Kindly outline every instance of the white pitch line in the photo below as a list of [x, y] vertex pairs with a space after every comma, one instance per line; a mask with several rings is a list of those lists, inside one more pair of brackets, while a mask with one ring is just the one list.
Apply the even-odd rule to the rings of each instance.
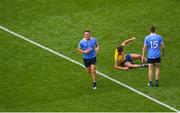
[[[84, 68], [85, 68], [83, 64], [79, 63], [79, 62], [72, 59], [64, 55], [53, 50], [42, 45], [27, 38], [12, 31], [0, 25], [0, 29], [1, 29], [17, 37], [27, 41], [39, 47], [52, 53], [65, 59]], [[161, 105], [174, 111], [179, 113], [180, 111], [176, 109], [175, 108], [168, 105], [160, 101], [149, 96], [148, 95], [141, 92], [132, 87], [125, 84], [121, 82], [110, 77], [109, 76], [98, 71], [96, 71], [97, 73], [98, 74], [120, 85], [136, 93], [149, 99], [150, 100], [151, 100]]]

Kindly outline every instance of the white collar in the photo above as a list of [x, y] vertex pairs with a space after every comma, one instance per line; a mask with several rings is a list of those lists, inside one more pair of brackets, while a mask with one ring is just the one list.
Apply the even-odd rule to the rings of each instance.
[[[85, 38], [82, 40], [86, 41], [90, 41], [89, 40], [86, 40]], [[92, 38], [91, 36], [90, 40], [92, 39]]]
[[150, 35], [158, 35], [155, 33], [150, 33]]

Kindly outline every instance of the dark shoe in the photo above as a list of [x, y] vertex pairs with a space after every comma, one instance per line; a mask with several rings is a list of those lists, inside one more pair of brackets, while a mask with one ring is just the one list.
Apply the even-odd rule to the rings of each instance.
[[158, 84], [158, 80], [155, 81], [155, 86], [158, 87], [159, 85]]
[[148, 86], [153, 87], [153, 84], [148, 83]]
[[153, 85], [152, 81], [149, 81], [148, 86], [153, 87]]
[[148, 64], [140, 64], [140, 67], [148, 67]]

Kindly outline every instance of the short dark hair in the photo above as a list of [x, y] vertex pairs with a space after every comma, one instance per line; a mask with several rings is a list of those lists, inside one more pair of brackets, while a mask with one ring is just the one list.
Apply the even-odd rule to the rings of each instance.
[[152, 26], [151, 28], [150, 26], [150, 32], [155, 33], [156, 31], [156, 27]]
[[91, 31], [89, 30], [85, 30], [84, 33], [87, 32], [91, 33]]
[[117, 50], [119, 55], [122, 54], [123, 50], [123, 46], [121, 45], [117, 47]]

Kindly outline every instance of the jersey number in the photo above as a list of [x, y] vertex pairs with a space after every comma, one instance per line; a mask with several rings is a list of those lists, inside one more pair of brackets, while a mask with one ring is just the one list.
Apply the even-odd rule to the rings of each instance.
[[158, 41], [150, 41], [151, 47], [151, 48], [155, 48], [154, 49], [158, 47]]

